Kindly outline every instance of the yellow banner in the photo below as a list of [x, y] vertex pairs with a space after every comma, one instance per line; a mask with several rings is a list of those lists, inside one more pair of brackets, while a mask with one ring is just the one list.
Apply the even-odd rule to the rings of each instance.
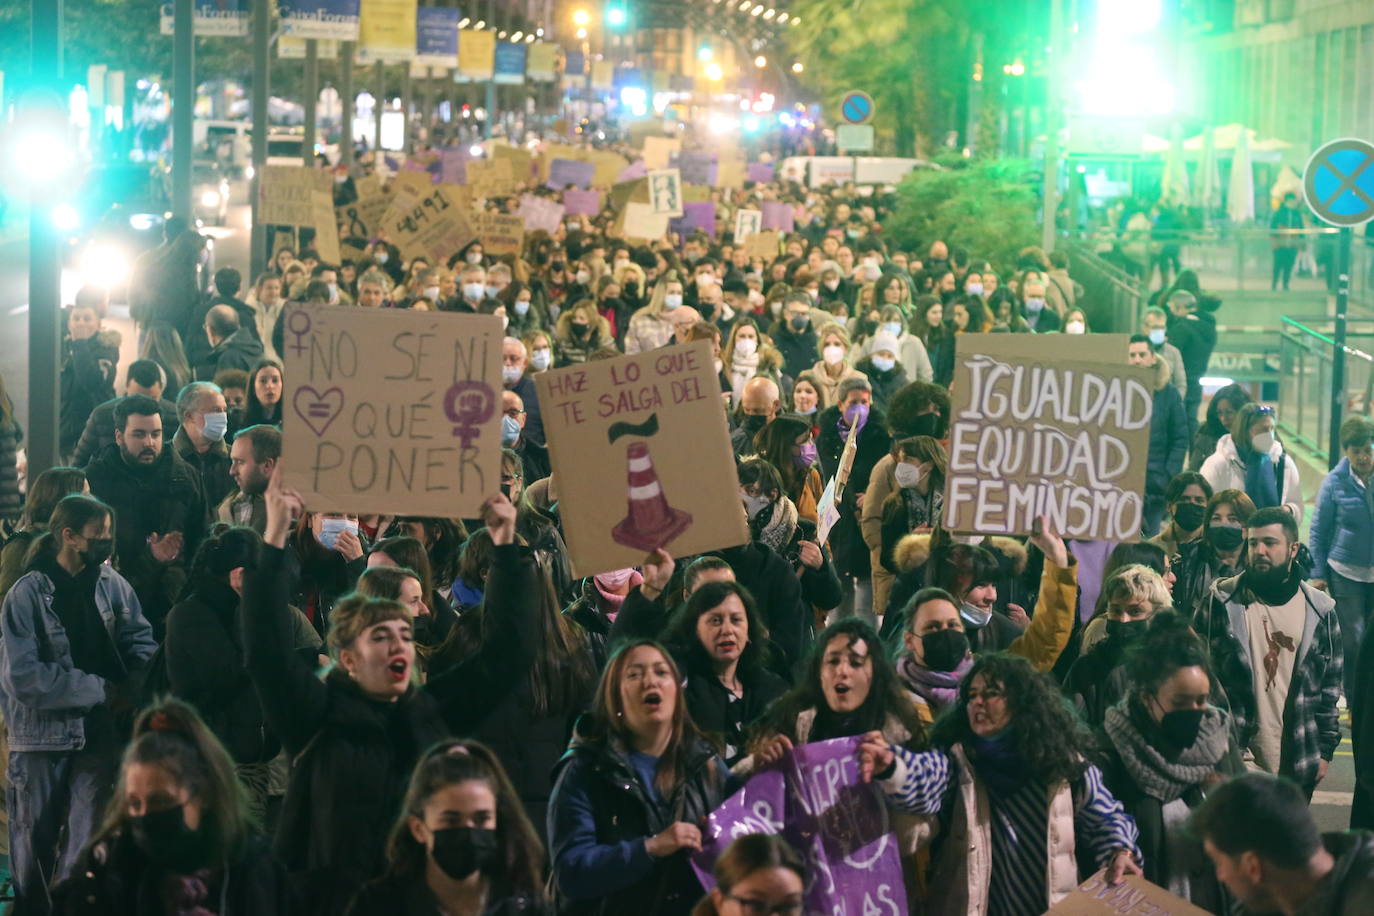
[[592, 63], [592, 88], [598, 90], [608, 91], [613, 88], [614, 70], [614, 64], [610, 61], [603, 60]]
[[558, 58], [561, 49], [558, 45], [550, 42], [536, 42], [529, 46], [526, 71], [529, 79], [533, 81], [544, 82], [551, 82], [555, 80], [561, 69]]
[[496, 32], [488, 30], [461, 30], [459, 34], [459, 75], [472, 80], [489, 80], [493, 77], [496, 40]]
[[358, 61], [391, 63], [408, 61], [414, 58], [416, 53], [416, 38], [417, 0], [361, 0], [358, 54]]

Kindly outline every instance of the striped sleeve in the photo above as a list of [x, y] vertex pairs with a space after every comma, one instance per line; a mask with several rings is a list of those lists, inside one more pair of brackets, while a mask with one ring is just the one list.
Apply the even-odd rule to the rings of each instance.
[[1097, 766], [1089, 766], [1082, 776], [1087, 799], [1075, 815], [1075, 832], [1092, 851], [1097, 867], [1106, 867], [1117, 851], [1124, 849], [1132, 852], [1138, 865], [1142, 863], [1142, 855], [1137, 844], [1138, 830], [1132, 817], [1125, 812], [1121, 804], [1104, 785], [1101, 773]]
[[943, 799], [951, 784], [950, 772], [951, 766], [948, 756], [940, 751], [913, 752], [899, 746], [894, 746], [894, 768], [892, 774], [879, 782], [891, 807], [904, 812], [922, 814], [934, 814], [940, 811]]

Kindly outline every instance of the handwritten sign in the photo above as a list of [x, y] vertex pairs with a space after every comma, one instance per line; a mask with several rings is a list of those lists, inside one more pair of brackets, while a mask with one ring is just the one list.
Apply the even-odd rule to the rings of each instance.
[[524, 235], [524, 220], [518, 215], [484, 212], [476, 216], [475, 227], [486, 254], [496, 256], [510, 254], [518, 255], [523, 251]]
[[746, 179], [746, 167], [743, 160], [734, 156], [720, 158], [715, 185], [724, 189], [735, 189], [742, 188]]
[[506, 160], [510, 162], [511, 175], [517, 182], [525, 182], [531, 177], [533, 161], [533, 155], [529, 150], [523, 147], [493, 142], [491, 146], [490, 154], [493, 160]]
[[759, 833], [782, 836], [804, 861], [808, 875], [816, 876], [806, 891], [804, 911], [809, 914], [879, 914], [905, 916], [908, 910], [898, 842], [889, 821], [887, 808], [876, 787], [860, 782], [856, 750], [861, 739], [857, 736], [807, 744], [789, 751], [779, 763], [760, 772], [709, 816], [701, 850], [692, 855], [692, 865], [706, 888], [715, 886], [710, 872], [717, 858], [738, 837]]
[[780, 240], [779, 233], [773, 229], [752, 234], [745, 239], [744, 246], [747, 256], [751, 258], [762, 258], [768, 263], [778, 256], [780, 248]]
[[587, 191], [568, 189], [563, 193], [563, 201], [567, 215], [583, 215], [596, 216], [601, 210], [601, 192], [595, 190]]
[[516, 186], [512, 176], [510, 159], [475, 159], [466, 163], [467, 184], [471, 189], [474, 195], [480, 198], [488, 198], [507, 194]]
[[733, 236], [735, 244], [741, 243], [749, 236], [762, 231], [762, 214], [760, 210], [742, 209], [737, 211], [734, 227]]
[[648, 174], [648, 183], [652, 213], [673, 217], [681, 217], [683, 204], [680, 173], [678, 169], [672, 168], [652, 171]]
[[332, 182], [328, 173], [302, 166], [279, 166], [265, 165], [263, 169], [260, 190], [259, 222], [270, 225], [311, 226], [316, 214], [313, 193], [317, 191], [332, 191]]
[[647, 136], [644, 140], [644, 162], [647, 169], [652, 170], [667, 168], [672, 158], [681, 148], [681, 140], [677, 138]]
[[547, 186], [556, 190], [561, 190], [570, 186], [582, 188], [588, 188], [592, 183], [595, 172], [595, 167], [592, 163], [576, 160], [559, 158], [553, 160], [550, 164]]
[[1027, 335], [962, 335], [958, 340], [943, 522], [949, 531], [986, 534], [1027, 534], [1038, 515], [1046, 515], [1052, 529], [1063, 536], [1089, 540], [1135, 541], [1139, 538], [1153, 398], [1151, 370], [1125, 365], [1126, 336], [1104, 335], [1058, 341], [1049, 349]]
[[370, 514], [475, 516], [485, 498], [498, 491], [500, 483], [500, 411], [502, 326], [499, 317], [292, 304], [283, 315], [286, 388], [283, 399], [286, 484], [300, 491], [309, 510]]
[[1114, 887], [1106, 883], [1104, 871], [1100, 871], [1048, 910], [1046, 916], [1206, 916], [1206, 911], [1137, 875], [1130, 875]]
[[679, 557], [746, 542], [748, 535], [734, 471], [734, 461], [710, 343], [699, 341], [534, 375], [554, 471], [559, 482], [560, 507], [575, 575], [584, 576], [634, 565], [655, 548], [666, 547]]
[[651, 242], [663, 238], [668, 230], [669, 219], [667, 215], [654, 213], [651, 204], [638, 202], [628, 202], [623, 209], [621, 222], [621, 234], [628, 240], [634, 241]]
[[557, 232], [564, 215], [564, 206], [558, 202], [530, 194], [526, 194], [521, 197], [518, 214], [523, 220], [527, 231], [541, 230], [551, 234]]
[[762, 206], [762, 225], [764, 229], [776, 229], [785, 233], [793, 231], [794, 225], [794, 212], [792, 206], [786, 202], [776, 201], [763, 201]]
[[440, 186], [432, 188], [422, 197], [397, 199], [384, 218], [383, 225], [389, 236], [406, 257], [425, 256], [433, 263], [446, 259], [477, 236], [469, 221], [466, 209], [458, 199]]
[[314, 246], [323, 263], [338, 265], [341, 259], [337, 221], [331, 191], [314, 190], [312, 194], [311, 220], [309, 225], [315, 229]]

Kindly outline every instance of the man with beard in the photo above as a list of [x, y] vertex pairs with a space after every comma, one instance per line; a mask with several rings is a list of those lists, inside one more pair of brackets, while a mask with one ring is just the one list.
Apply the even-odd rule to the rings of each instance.
[[197, 475], [164, 439], [159, 404], [151, 398], [139, 395], [124, 398], [115, 409], [115, 443], [105, 447], [86, 470], [92, 494], [115, 509], [115, 567], [135, 589], [145, 614], [160, 640], [163, 619], [185, 583], [187, 569], [206, 527], [206, 508]]
[[1366, 831], [1320, 834], [1303, 797], [1291, 783], [1262, 774], [1245, 774], [1212, 790], [1193, 816], [1190, 831], [1200, 838], [1220, 880], [1249, 913], [1276, 913], [1285, 916], [1353, 916], [1374, 912], [1374, 835]]
[[266, 520], [265, 491], [282, 452], [282, 434], [276, 427], [260, 423], [242, 430], [236, 436], [230, 451], [230, 464], [229, 475], [237, 486], [236, 490], [228, 494], [215, 511], [215, 520], [232, 525], [251, 527], [261, 535], [265, 530]]
[[1253, 513], [1247, 527], [1247, 568], [1239, 576], [1220, 579], [1212, 585], [1211, 601], [1199, 609], [1196, 627], [1209, 646], [1219, 680], [1231, 704], [1238, 741], [1249, 768], [1293, 778], [1309, 797], [1326, 773], [1341, 736], [1336, 705], [1341, 693], [1343, 661], [1342, 640], [1332, 597], [1304, 582], [1305, 563], [1299, 561], [1298, 526], [1286, 508], [1270, 507]]

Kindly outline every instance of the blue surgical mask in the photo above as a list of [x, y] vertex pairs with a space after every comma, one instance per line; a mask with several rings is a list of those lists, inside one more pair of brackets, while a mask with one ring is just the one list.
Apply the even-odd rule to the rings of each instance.
[[494, 298], [499, 294], [500, 288], [494, 285], [488, 284], [485, 288], [486, 295]]
[[389, 258], [389, 253], [385, 251], [379, 251], [374, 254], [374, 259], [377, 264], [382, 265], [386, 264]]
[[1166, 341], [1166, 332], [1164, 329], [1154, 328], [1147, 333], [1151, 344], [1155, 347], [1161, 347]]
[[1027, 298], [1025, 301], [1025, 310], [1031, 314], [1037, 314], [1042, 311], [1045, 305], [1045, 300], [1042, 298]]
[[203, 436], [209, 441], [219, 441], [223, 439], [227, 431], [227, 412], [209, 412], [203, 414]]
[[520, 381], [524, 371], [522, 367], [518, 366], [502, 366], [502, 373], [503, 383], [507, 385], [512, 385]]
[[530, 302], [526, 300], [517, 300], [514, 304], [514, 310], [517, 316], [523, 317], [529, 312], [530, 306]]
[[501, 428], [501, 439], [503, 447], [511, 447], [518, 441], [521, 433], [521, 428], [517, 420], [509, 416], [503, 416]]
[[894, 321], [885, 322], [880, 326], [880, 330], [890, 334], [895, 337], [901, 337], [903, 330], [903, 325], [899, 322]]
[[664, 306], [669, 309], [676, 308], [682, 305], [682, 300], [683, 298], [681, 294], [665, 294], [664, 301]]
[[871, 357], [870, 362], [875, 369], [881, 372], [887, 372], [892, 370], [895, 365], [895, 360], [891, 358], [876, 355]]
[[349, 531], [356, 536], [358, 532], [358, 520], [339, 518], [322, 518], [321, 523], [321, 529], [319, 539], [320, 544], [328, 549], [334, 549], [340, 534], [345, 530]]

